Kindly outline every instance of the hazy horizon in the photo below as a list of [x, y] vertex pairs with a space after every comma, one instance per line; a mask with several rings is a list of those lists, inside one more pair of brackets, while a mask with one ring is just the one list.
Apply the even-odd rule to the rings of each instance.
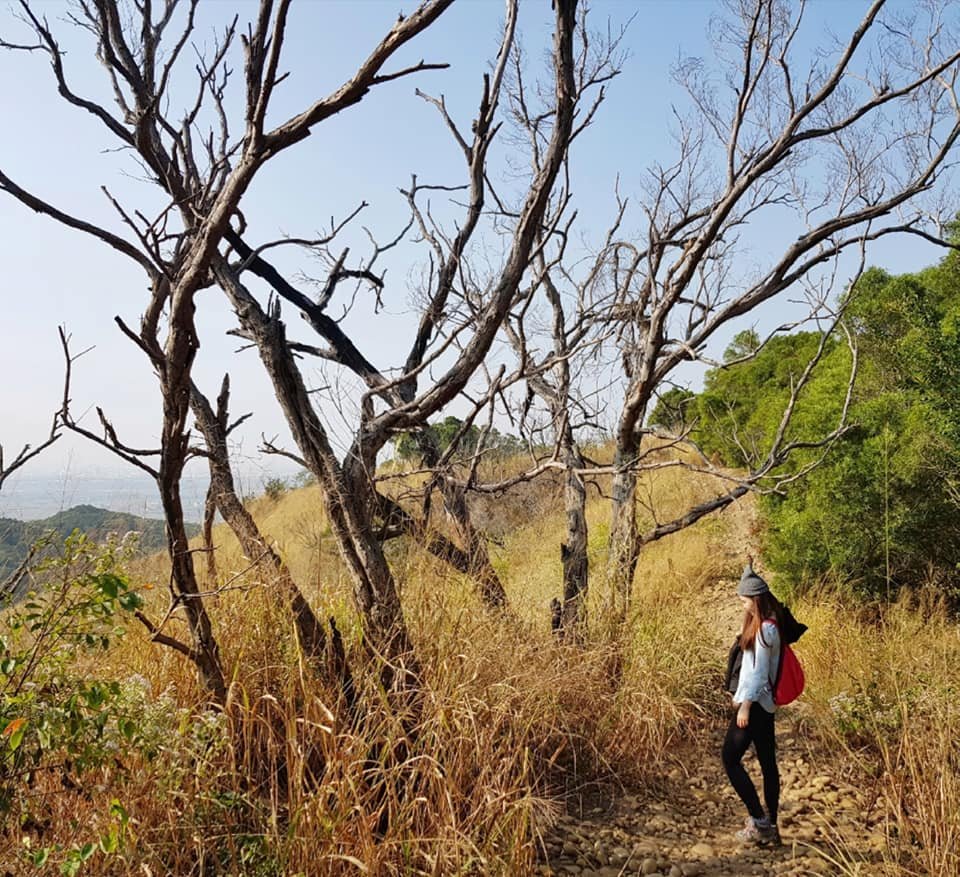
[[[48, 473], [30, 471], [29, 467], [19, 471], [5, 482], [0, 494], [0, 518], [11, 518], [23, 521], [43, 519], [78, 505], [89, 505], [148, 518], [163, 518], [158, 491], [150, 476], [133, 469], [109, 471], [105, 468], [78, 472]], [[200, 471], [184, 476], [181, 485], [185, 518], [191, 522], [201, 522], [208, 476]], [[269, 478], [278, 477], [292, 482], [297, 473], [294, 469], [258, 470], [248, 469], [235, 474], [241, 496], [249, 497], [262, 493], [264, 484]]]

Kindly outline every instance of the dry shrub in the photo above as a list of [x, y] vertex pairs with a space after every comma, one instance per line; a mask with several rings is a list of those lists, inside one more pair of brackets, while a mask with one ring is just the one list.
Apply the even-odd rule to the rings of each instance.
[[812, 726], [830, 746], [841, 749], [875, 791], [875, 811], [864, 816], [882, 827], [888, 839], [883, 862], [889, 874], [957, 875], [960, 871], [960, 692], [956, 667], [960, 661], [960, 630], [941, 599], [933, 591], [905, 594], [891, 605], [857, 606], [834, 591], [824, 591], [805, 600], [800, 610], [811, 629], [798, 646], [808, 675], [807, 699], [814, 711]]

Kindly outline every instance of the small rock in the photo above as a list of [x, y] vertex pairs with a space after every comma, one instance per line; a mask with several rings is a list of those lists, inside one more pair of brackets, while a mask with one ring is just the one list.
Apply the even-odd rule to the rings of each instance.
[[683, 877], [683, 872], [679, 865], [674, 864], [669, 870], [668, 877]]
[[709, 844], [701, 842], [696, 844], [689, 849], [688, 853], [691, 857], [703, 859], [709, 859], [715, 857], [715, 852], [712, 846]]
[[640, 872], [643, 875], [651, 875], [658, 870], [658, 862], [653, 858], [647, 858], [642, 861]]
[[680, 865], [680, 869], [683, 877], [698, 877], [702, 872], [701, 864], [694, 862], [688, 862]]
[[622, 847], [615, 847], [610, 851], [609, 860], [611, 865], [623, 865], [631, 856], [630, 851]]

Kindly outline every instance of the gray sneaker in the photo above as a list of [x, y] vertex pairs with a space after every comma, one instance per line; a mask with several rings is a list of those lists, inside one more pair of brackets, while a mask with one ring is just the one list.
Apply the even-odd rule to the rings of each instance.
[[778, 827], [764, 820], [759, 824], [751, 817], [747, 817], [744, 828], [735, 833], [735, 837], [739, 842], [764, 846], [767, 845], [778, 846], [782, 843], [779, 833]]

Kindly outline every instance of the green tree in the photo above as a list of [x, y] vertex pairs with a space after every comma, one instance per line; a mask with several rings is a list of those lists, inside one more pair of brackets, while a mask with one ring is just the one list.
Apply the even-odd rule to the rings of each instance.
[[[474, 454], [480, 445], [482, 435], [484, 451], [498, 457], [508, 457], [520, 453], [524, 448], [523, 442], [517, 437], [508, 433], [501, 433], [495, 428], [491, 428], [484, 437], [483, 432], [476, 424], [471, 424], [459, 438], [455, 458], [462, 460]], [[434, 424], [427, 425], [426, 429], [433, 437], [441, 453], [446, 452], [463, 427], [464, 421], [457, 417], [451, 415]], [[393, 442], [396, 456], [403, 461], [417, 460], [421, 455], [416, 438], [413, 433], [403, 432]]]
[[[862, 276], [847, 305], [848, 322], [856, 338], [861, 362], [850, 419], [855, 426], [830, 452], [825, 461], [784, 496], [766, 497], [761, 504], [769, 527], [766, 550], [773, 565], [796, 585], [830, 575], [849, 582], [862, 592], [881, 596], [895, 593], [898, 588], [932, 580], [953, 597], [960, 595], [960, 478], [960, 374], [960, 261], [953, 253], [937, 265], [917, 273], [895, 276], [874, 267]], [[701, 417], [698, 437], [706, 450], [718, 452], [730, 465], [748, 466], [762, 454], [774, 435], [791, 380], [815, 349], [817, 335], [796, 333], [771, 340], [751, 361], [710, 372], [696, 404]], [[798, 439], [835, 416], [842, 402], [848, 355], [844, 345], [833, 344], [799, 403], [791, 428]], [[801, 455], [792, 464], [798, 467], [811, 459]]]
[[675, 433], [682, 433], [693, 421], [696, 408], [695, 404], [696, 394], [686, 388], [673, 387], [658, 396], [658, 400], [648, 420], [649, 425], [658, 426]]
[[[713, 369], [706, 375], [704, 391], [697, 398], [696, 409], [699, 425], [696, 436], [705, 452], [718, 455], [727, 465], [751, 468], [767, 455], [792, 388], [817, 350], [822, 336], [816, 333], [800, 332], [773, 338], [749, 361]], [[848, 348], [829, 339], [826, 352], [813, 377], [800, 397], [790, 424], [789, 440], [815, 440], [832, 429], [841, 407], [850, 364]], [[795, 468], [808, 462], [810, 455], [796, 454], [789, 465]]]
[[751, 355], [757, 352], [761, 345], [761, 340], [758, 334], [753, 330], [744, 330], [735, 335], [731, 342], [724, 351], [724, 362], [728, 363]]

